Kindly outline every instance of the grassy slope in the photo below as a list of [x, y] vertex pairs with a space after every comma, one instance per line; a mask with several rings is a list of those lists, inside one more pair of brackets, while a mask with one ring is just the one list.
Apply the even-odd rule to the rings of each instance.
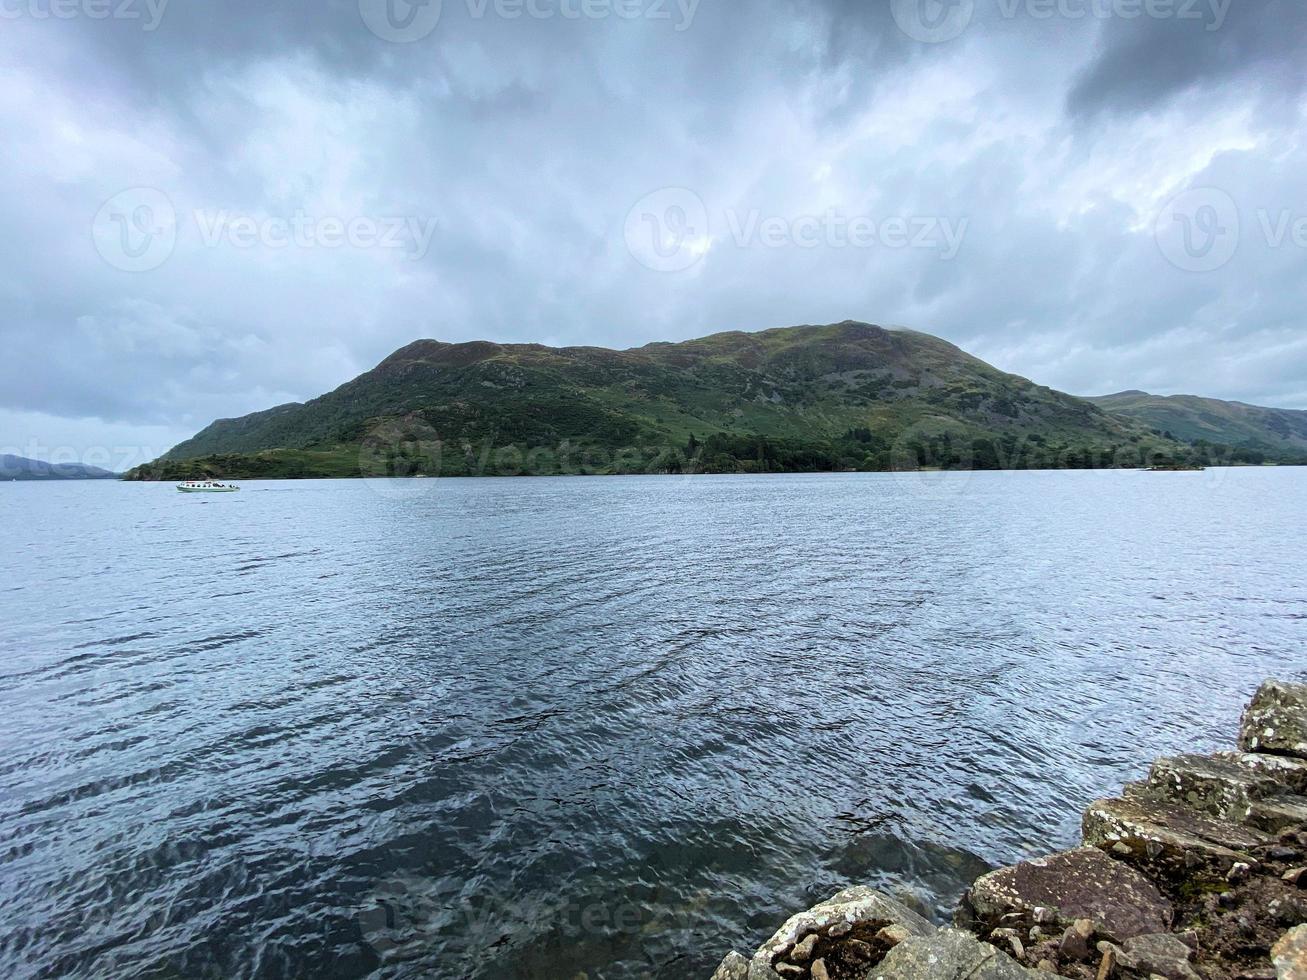
[[[712, 441], [697, 468], [714, 470], [859, 468], [884, 469], [910, 458], [922, 463], [994, 465], [991, 452], [979, 463], [971, 448], [979, 442], [998, 447], [998, 465], [1026, 465], [1012, 456], [1014, 448], [1106, 453], [1122, 447], [1175, 449], [1135, 422], [1105, 413], [1090, 403], [1000, 371], [936, 337], [849, 322], [833, 325], [721, 334], [676, 344], [659, 343], [632, 350], [417, 341], [337, 390], [303, 405], [290, 405], [212, 425], [134, 476], [167, 479], [201, 473], [239, 477], [380, 474], [403, 456], [409, 471], [479, 472], [509, 449], [553, 459], [577, 448], [590, 451], [589, 462], [572, 464], [586, 471], [675, 469], [692, 438]], [[569, 470], [543, 462], [532, 471]]]
[[1189, 443], [1204, 441], [1262, 452], [1269, 460], [1307, 462], [1307, 411], [1274, 409], [1193, 396], [1157, 396], [1139, 391], [1131, 391], [1088, 399], [1105, 410], [1136, 421], [1158, 432], [1169, 433], [1177, 439]]

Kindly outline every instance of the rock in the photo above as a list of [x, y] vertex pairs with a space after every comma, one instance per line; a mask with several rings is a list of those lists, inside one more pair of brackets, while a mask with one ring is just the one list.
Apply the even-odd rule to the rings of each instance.
[[[1109, 944], [1099, 944], [1102, 955], [1099, 969], [1097, 973], [1097, 980], [1107, 980], [1115, 973], [1117, 949]], [[1104, 945], [1109, 948], [1102, 949]]]
[[1282, 875], [1282, 880], [1296, 887], [1303, 888], [1307, 888], [1307, 868], [1295, 868], [1287, 871]]
[[817, 933], [811, 933], [801, 941], [797, 943], [787, 956], [789, 960], [795, 963], [805, 963], [812, 958], [818, 938]]
[[1008, 945], [1013, 956], [1018, 960], [1024, 959], [1025, 955], [1024, 945], [1019, 934], [1015, 929], [994, 929], [988, 938], [991, 944], [999, 946], [1000, 940]]
[[1303, 855], [1300, 849], [1279, 844], [1270, 847], [1265, 851], [1265, 855], [1268, 860], [1280, 862], [1290, 862], [1299, 860]]
[[1078, 919], [1069, 927], [1065, 930], [1060, 945], [1060, 954], [1068, 959], [1078, 961], [1085, 961], [1089, 959], [1092, 949], [1091, 945], [1094, 932], [1094, 922], [1089, 919]]
[[[1138, 866], [1160, 866], [1185, 871], [1201, 866], [1208, 866], [1224, 872], [1240, 861], [1251, 865], [1256, 863], [1248, 852], [1271, 843], [1273, 838], [1255, 829], [1217, 820], [1188, 809], [1132, 795], [1126, 798], [1101, 800], [1090, 805], [1085, 812], [1082, 824], [1086, 843], [1122, 856], [1123, 860]], [[1118, 845], [1124, 845], [1129, 852], [1127, 857]]]
[[[877, 948], [865, 942], [855, 939], [847, 939], [844, 944], [844, 958], [846, 962], [852, 962], [858, 965], [870, 965], [878, 959]], [[882, 952], [887, 950], [898, 943], [892, 943], [878, 947]], [[877, 938], [887, 930], [881, 930]], [[887, 927], [891, 929], [898, 929], [901, 927]], [[903, 935], [907, 935], [905, 930]]]
[[1056, 964], [1052, 961], [1047, 959], [1041, 959], [1035, 969], [1040, 972], [1044, 972], [1056, 974], [1058, 972]]
[[748, 960], [737, 952], [732, 951], [725, 958], [712, 976], [711, 980], [748, 980], [749, 964]]
[[1028, 980], [1041, 975], [1025, 968], [989, 944], [981, 942], [969, 933], [955, 929], [941, 929], [931, 937], [915, 937], [896, 946], [868, 976], [868, 980]]
[[1280, 754], [1307, 759], [1307, 685], [1268, 680], [1260, 689], [1243, 715], [1239, 747], [1246, 751]]
[[1247, 881], [1251, 876], [1251, 866], [1243, 862], [1236, 862], [1229, 870], [1226, 874], [1226, 880], [1232, 884], [1240, 884]]
[[1275, 780], [1292, 794], [1307, 795], [1307, 761], [1288, 757], [1255, 752], [1227, 752], [1217, 753], [1213, 756]]
[[[929, 922], [902, 903], [866, 887], [853, 887], [840, 892], [828, 900], [789, 919], [755, 954], [750, 964], [748, 980], [776, 980], [784, 975], [778, 969], [811, 934], [821, 933], [816, 942], [822, 957], [828, 961], [833, 954], [825, 948], [829, 945], [838, 952], [851, 939], [874, 938], [885, 926], [899, 925], [911, 936], [929, 936], [935, 929]], [[831, 962], [825, 962], [822, 968], [831, 968]]]
[[977, 880], [963, 900], [985, 929], [991, 929], [1005, 915], [1018, 912], [1033, 916], [1035, 907], [1051, 911], [1055, 925], [1070, 926], [1082, 918], [1101, 923], [1105, 931], [1119, 938], [1163, 931], [1171, 926], [1173, 908], [1152, 883], [1136, 871], [1095, 848], [1089, 846], [991, 872]]
[[823, 960], [819, 959], [813, 963], [811, 974], [812, 980], [830, 980], [830, 975]]
[[891, 948], [908, 939], [912, 934], [901, 925], [895, 924], [881, 929], [876, 936], [877, 941], [886, 947]]
[[1249, 825], [1268, 833], [1278, 834], [1307, 824], [1307, 798], [1296, 795], [1258, 801], [1251, 808], [1246, 821]]
[[1271, 959], [1276, 968], [1278, 980], [1307, 980], [1307, 925], [1300, 925], [1290, 931], [1272, 948]]
[[1178, 937], [1168, 934], [1156, 934], [1130, 938], [1125, 942], [1124, 955], [1119, 957], [1120, 966], [1151, 976], [1156, 975], [1172, 980], [1200, 980], [1199, 976], [1190, 965], [1192, 950]]
[[1269, 774], [1222, 756], [1184, 755], [1158, 759], [1151, 768], [1144, 792], [1150, 798], [1197, 810], [1219, 819], [1240, 822], [1247, 820], [1254, 805], [1260, 801], [1284, 793], [1285, 787]]

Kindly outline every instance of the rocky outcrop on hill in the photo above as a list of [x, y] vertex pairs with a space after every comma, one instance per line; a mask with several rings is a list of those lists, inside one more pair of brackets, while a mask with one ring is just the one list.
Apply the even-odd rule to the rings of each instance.
[[1127, 785], [1120, 797], [1093, 802], [1083, 814], [1083, 847], [990, 872], [977, 880], [961, 899], [955, 928], [937, 928], [894, 900], [866, 888], [852, 888], [789, 920], [751, 959], [733, 952], [722, 963], [712, 980], [1018, 980], [1050, 975], [1096, 980], [1307, 980], [1307, 685], [1271, 681], [1262, 686], [1243, 717], [1239, 751], [1158, 759], [1145, 780]]

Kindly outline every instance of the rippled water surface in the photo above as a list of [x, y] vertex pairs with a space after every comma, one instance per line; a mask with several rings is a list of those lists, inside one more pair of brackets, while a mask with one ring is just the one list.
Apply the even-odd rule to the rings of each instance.
[[106, 483], [0, 485], [0, 976], [705, 978], [729, 947], [754, 947], [787, 915], [848, 883], [879, 884], [944, 911], [985, 867], [1075, 841], [1080, 808], [1134, 775], [1158, 752], [1228, 743], [1241, 705], [1261, 677], [1305, 670], [1307, 470], [1261, 469], [1186, 474], [1078, 473], [251, 483], [238, 496], [185, 496], [167, 486]]

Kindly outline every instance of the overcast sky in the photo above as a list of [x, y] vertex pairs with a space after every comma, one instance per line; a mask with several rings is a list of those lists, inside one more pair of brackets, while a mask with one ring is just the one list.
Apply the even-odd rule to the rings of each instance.
[[211, 421], [326, 392], [415, 338], [626, 347], [729, 330], [856, 319], [936, 333], [1003, 368], [1079, 395], [1142, 387], [1307, 409], [1307, 129], [1303, 125], [1307, 3], [1285, 0], [431, 0], [0, 0], [0, 332], [0, 451], [74, 454], [118, 466], [155, 456]]

